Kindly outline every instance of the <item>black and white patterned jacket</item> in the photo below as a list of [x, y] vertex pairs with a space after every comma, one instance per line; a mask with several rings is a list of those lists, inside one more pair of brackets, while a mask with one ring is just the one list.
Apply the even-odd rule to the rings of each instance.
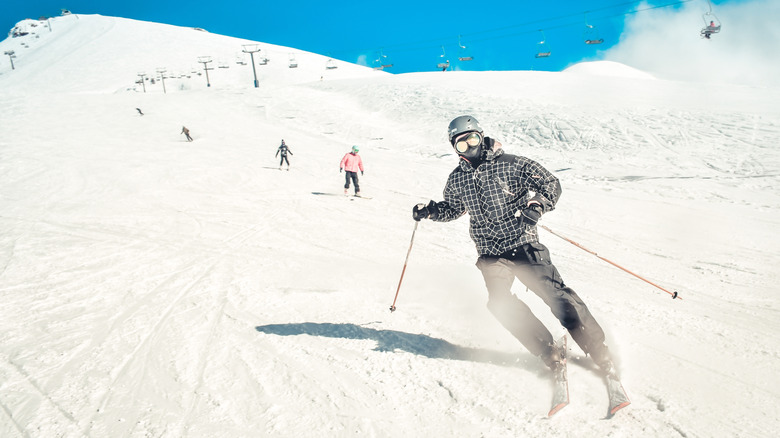
[[449, 176], [444, 192], [444, 201], [436, 204], [438, 211], [435, 221], [444, 222], [456, 219], [468, 212], [470, 216], [470, 234], [480, 255], [497, 256], [525, 244], [539, 241], [537, 227], [524, 224], [515, 216], [516, 212], [526, 207], [529, 200], [533, 199], [541, 204], [544, 213], [554, 209], [561, 193], [561, 187], [557, 178], [541, 165], [528, 158], [507, 154], [499, 147], [489, 151], [486, 158], [476, 169], [467, 160], [462, 160]]

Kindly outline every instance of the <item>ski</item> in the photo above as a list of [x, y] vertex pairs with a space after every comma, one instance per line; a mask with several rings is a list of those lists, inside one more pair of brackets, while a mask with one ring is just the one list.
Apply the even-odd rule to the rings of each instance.
[[621, 409], [631, 404], [631, 403], [621, 383], [616, 376], [609, 374], [606, 377], [606, 381], [609, 399], [609, 408], [607, 418], [611, 418], [617, 412]]
[[551, 408], [548, 413], [548, 417], [552, 417], [563, 408], [569, 404], [569, 395], [567, 371], [567, 361], [566, 357], [567, 345], [567, 339], [565, 335], [558, 344], [562, 342], [563, 346], [562, 359], [560, 363], [553, 372], [553, 395]]

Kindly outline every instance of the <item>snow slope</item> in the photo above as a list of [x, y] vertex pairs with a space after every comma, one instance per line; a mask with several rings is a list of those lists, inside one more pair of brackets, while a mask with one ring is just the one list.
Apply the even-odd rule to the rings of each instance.
[[[778, 251], [780, 212], [780, 113], [778, 89], [683, 83], [632, 77], [627, 66], [602, 64], [598, 75], [588, 65], [561, 72], [442, 72], [392, 75], [341, 62], [336, 70], [325, 70], [326, 57], [261, 43], [272, 55], [269, 65], [257, 66], [261, 87], [254, 89], [250, 65], [213, 70], [209, 88], [202, 76], [175, 78], [140, 89], [137, 73], [162, 68], [187, 71], [204, 55], [229, 59], [249, 42], [189, 29], [101, 16], [71, 16], [52, 19], [52, 30], [0, 42], [0, 49], [17, 51], [16, 70], [0, 66], [0, 410], [0, 436], [227, 436], [473, 436], [500, 437], [775, 436], [780, 430]], [[569, 368], [571, 404], [551, 420], [545, 417], [552, 392], [543, 366], [490, 316], [466, 219], [444, 224], [420, 223], [394, 314], [389, 312], [412, 233], [411, 207], [418, 202], [437, 199], [456, 161], [444, 136], [448, 121], [468, 112], [510, 152], [536, 159], [559, 177], [565, 190], [556, 210], [543, 218], [544, 225], [680, 294], [680, 301], [541, 230], [563, 277], [586, 301], [607, 332], [609, 344], [618, 357], [632, 405], [606, 421], [606, 392], [589, 359], [574, 345]], [[353, 144], [359, 145], [367, 169], [360, 186], [371, 199], [345, 198], [336, 165]], [[514, 288], [557, 336], [564, 333], [544, 305], [518, 283]], [[291, 171], [280, 171], [274, 154], [282, 138], [292, 148]], [[190, 127], [195, 142], [184, 141], [180, 126]], [[295, 53], [299, 68], [287, 67], [288, 53]]]

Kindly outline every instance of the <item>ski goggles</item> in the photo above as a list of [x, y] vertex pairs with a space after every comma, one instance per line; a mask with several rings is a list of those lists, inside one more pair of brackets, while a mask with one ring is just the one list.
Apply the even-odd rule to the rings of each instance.
[[457, 140], [454, 144], [455, 149], [460, 153], [465, 153], [468, 149], [473, 148], [478, 146], [482, 143], [483, 139], [482, 135], [477, 132], [472, 132]]

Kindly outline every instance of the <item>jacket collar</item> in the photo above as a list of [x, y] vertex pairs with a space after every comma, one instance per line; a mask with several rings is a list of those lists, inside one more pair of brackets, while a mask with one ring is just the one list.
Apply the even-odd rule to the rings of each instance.
[[[500, 144], [496, 144], [493, 148], [487, 151], [485, 159], [482, 163], [487, 163], [492, 161], [504, 154], [504, 150], [502, 148]], [[463, 171], [474, 171], [475, 169], [469, 161], [459, 156], [460, 159], [459, 166]]]

